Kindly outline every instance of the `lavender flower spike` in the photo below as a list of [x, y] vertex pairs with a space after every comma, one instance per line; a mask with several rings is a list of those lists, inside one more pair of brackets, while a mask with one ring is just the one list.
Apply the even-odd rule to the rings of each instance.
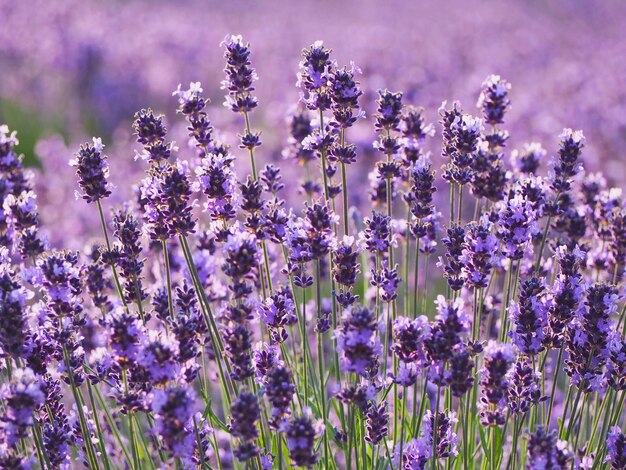
[[101, 139], [93, 137], [93, 144], [88, 144], [81, 145], [75, 159], [70, 160], [70, 166], [75, 167], [77, 175], [79, 179], [79, 185], [83, 193], [77, 193], [77, 197], [81, 197], [90, 203], [106, 198], [111, 194], [111, 188], [108, 182], [109, 170], [107, 159], [102, 153], [104, 146]]

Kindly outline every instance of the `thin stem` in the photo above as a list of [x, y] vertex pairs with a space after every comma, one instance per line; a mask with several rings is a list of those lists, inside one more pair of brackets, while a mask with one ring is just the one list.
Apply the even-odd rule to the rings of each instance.
[[172, 286], [170, 268], [169, 254], [166, 240], [161, 240], [162, 244], [163, 253], [164, 261], [166, 276], [166, 284], [168, 295], [168, 307], [170, 318], [174, 319], [173, 297], [172, 294]]
[[[119, 279], [115, 265], [111, 261], [110, 265], [114, 279], [114, 282], [122, 303], [126, 311], [128, 311], [128, 306], [126, 302], [125, 296]], [[103, 232], [108, 252], [112, 251], [111, 250], [111, 245], [108, 234], [105, 218], [100, 200], [99, 199], [96, 201]]]

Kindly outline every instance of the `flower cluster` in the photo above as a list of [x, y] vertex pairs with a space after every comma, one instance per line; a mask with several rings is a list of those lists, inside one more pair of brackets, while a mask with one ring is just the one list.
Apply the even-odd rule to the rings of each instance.
[[[626, 199], [599, 174], [586, 174], [581, 161], [584, 141], [581, 131], [564, 130], [551, 170], [543, 168], [547, 151], [536, 142], [508, 152], [511, 85], [501, 77], [491, 74], [482, 84], [477, 105], [480, 118], [464, 112], [459, 101], [440, 108], [443, 169], [438, 173], [427, 111], [413, 104], [416, 93], [380, 89], [370, 96], [354, 63], [340, 68], [320, 40], [304, 50], [297, 79], [301, 99], [288, 118], [288, 140], [282, 156], [299, 163], [283, 173], [278, 166], [273, 121], [258, 121], [268, 138], [264, 147], [249, 118], [258, 105], [250, 44], [231, 34], [224, 41], [226, 107], [239, 117], [222, 120], [197, 81], [174, 92], [180, 123], [145, 108], [134, 114], [135, 164], [146, 171], [132, 193], [112, 189], [121, 165], [107, 163], [100, 138], [79, 147], [73, 164], [83, 205], [90, 209], [101, 235], [64, 246], [56, 237], [51, 249], [41, 233], [47, 216], [37, 198], [32, 177], [17, 152], [17, 135], [0, 126], [0, 468], [287, 468], [515, 468], [624, 467], [626, 442], [622, 409], [626, 384], [624, 269], [626, 265]], [[120, 154], [121, 133], [111, 133], [111, 155]], [[189, 141], [179, 149], [170, 138], [181, 136]], [[368, 122], [363, 109], [375, 108]]]

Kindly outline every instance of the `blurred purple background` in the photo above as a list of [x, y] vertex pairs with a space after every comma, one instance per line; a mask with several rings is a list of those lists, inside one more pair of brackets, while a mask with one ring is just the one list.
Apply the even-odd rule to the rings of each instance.
[[[431, 122], [437, 121], [437, 109], [443, 100], [460, 99], [467, 112], [473, 112], [482, 80], [490, 73], [499, 74], [512, 83], [512, 107], [505, 126], [511, 132], [509, 151], [530, 140], [539, 140], [553, 155], [562, 127], [583, 129], [587, 138], [585, 157], [588, 169], [604, 169], [611, 179], [624, 180], [622, 153], [626, 138], [626, 2], [618, 0], [504, 1], [346, 1], [166, 1], [0, 0], [0, 120], [18, 131], [22, 151], [32, 163], [37, 158], [45, 173], [39, 184], [39, 202], [44, 219], [60, 221], [69, 210], [74, 221], [79, 220], [83, 204], [73, 202], [74, 179], [67, 162], [79, 144], [92, 135], [102, 135], [111, 159], [112, 179], [121, 188], [119, 198], [129, 197], [129, 181], [142, 170], [134, 162], [130, 122], [135, 111], [148, 106], [167, 114], [173, 134], [182, 123], [174, 115], [176, 100], [170, 96], [179, 82], [200, 81], [211, 100], [210, 118], [232, 145], [241, 126], [238, 117], [222, 107], [223, 50], [218, 45], [227, 33], [242, 34], [252, 47], [252, 60], [260, 78], [257, 84], [260, 106], [254, 113], [254, 126], [263, 130], [262, 160], [266, 162], [279, 155], [286, 138], [285, 114], [299, 100], [295, 82], [301, 49], [322, 38], [340, 65], [355, 61], [363, 70], [362, 82], [368, 112], [377, 88], [403, 89], [407, 102], [426, 107]], [[362, 126], [351, 138], [372, 141], [372, 130]], [[79, 222], [65, 230], [83, 231]]]

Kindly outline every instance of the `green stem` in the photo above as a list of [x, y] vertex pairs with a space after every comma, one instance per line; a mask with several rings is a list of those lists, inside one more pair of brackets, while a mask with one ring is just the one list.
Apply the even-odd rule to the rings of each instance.
[[163, 253], [165, 269], [166, 273], [166, 284], [168, 295], [168, 308], [170, 317], [173, 321], [174, 317], [173, 299], [172, 290], [172, 286], [170, 268], [169, 254], [166, 240], [161, 240], [162, 244]]

